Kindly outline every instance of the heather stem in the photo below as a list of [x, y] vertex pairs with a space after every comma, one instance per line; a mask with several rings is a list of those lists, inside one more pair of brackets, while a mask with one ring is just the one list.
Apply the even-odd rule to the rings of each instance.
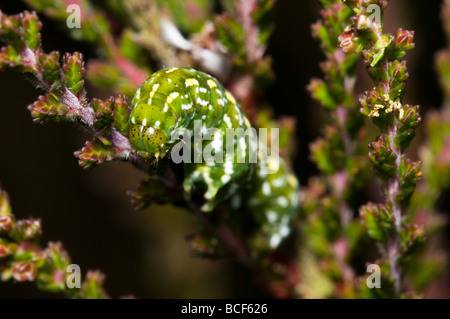
[[407, 149], [415, 133], [415, 129], [421, 121], [418, 106], [403, 105], [401, 101], [408, 75], [405, 61], [401, 61], [407, 50], [414, 48], [413, 39], [414, 32], [398, 29], [396, 35], [383, 34], [381, 21], [370, 20], [369, 7], [377, 3], [382, 13], [389, 1], [369, 1], [346, 1], [355, 14], [352, 19], [353, 25], [349, 26], [340, 38], [341, 46], [346, 53], [356, 52], [363, 56], [368, 72], [376, 86], [370, 91], [365, 93], [360, 100], [361, 106], [361, 113], [370, 118], [381, 130], [381, 135], [373, 142], [369, 144], [370, 151], [369, 157], [373, 163], [381, 183], [385, 198], [385, 202], [377, 205], [370, 203], [360, 208], [361, 217], [370, 236], [380, 243], [384, 260], [388, 265], [390, 270], [386, 277], [390, 278], [393, 284], [394, 296], [399, 298], [405, 291], [402, 283], [403, 271], [399, 264], [401, 259], [411, 250], [414, 245], [423, 242], [423, 233], [416, 225], [403, 225], [402, 219], [410, 202], [411, 197], [417, 183], [421, 179], [420, 162], [413, 162], [406, 158]]
[[[356, 230], [360, 225], [354, 221], [352, 208], [350, 202], [354, 192], [365, 178], [367, 163], [358, 147], [362, 124], [361, 116], [355, 116], [358, 105], [354, 95], [355, 72], [358, 55], [345, 55], [339, 46], [339, 37], [344, 30], [345, 25], [351, 22], [351, 11], [340, 1], [320, 1], [323, 8], [320, 12], [320, 19], [312, 27], [313, 36], [319, 40], [326, 60], [320, 64], [324, 75], [322, 79], [316, 78], [311, 80], [308, 89], [315, 100], [319, 101], [324, 108], [329, 111], [331, 123], [324, 128], [323, 136], [319, 137], [311, 146], [312, 159], [315, 161], [322, 173], [320, 179], [329, 190], [318, 200], [315, 195], [311, 196], [314, 202], [318, 201], [317, 207], [313, 206], [305, 200], [302, 206], [311, 207], [310, 212], [304, 211], [309, 218], [323, 220], [324, 228], [339, 221], [339, 227], [328, 233], [306, 223], [304, 227], [311, 241], [323, 242], [324, 246], [314, 247], [326, 270], [332, 265], [338, 265], [332, 272], [339, 273], [339, 277], [335, 279], [335, 288], [334, 295], [339, 298], [346, 297], [354, 297], [356, 290], [355, 272], [350, 262], [355, 244], [349, 234], [350, 229]], [[304, 191], [311, 192], [310, 188]]]
[[[400, 173], [400, 166], [403, 156], [402, 152], [396, 144], [395, 139], [398, 134], [398, 120], [396, 116], [394, 116], [394, 123], [388, 127], [387, 133], [390, 147], [395, 157], [395, 167], [396, 171], [395, 175], [389, 179], [387, 186], [387, 202], [391, 203], [394, 222], [396, 231], [388, 241], [387, 246], [387, 250], [389, 262], [393, 279], [394, 279], [394, 286], [397, 297], [400, 295], [402, 283], [401, 280], [401, 270], [398, 265], [398, 254], [400, 250], [400, 237], [402, 214], [402, 210], [396, 199], [399, 193]], [[388, 59], [384, 57], [383, 68], [389, 79], [388, 66]], [[383, 84], [386, 93], [389, 94], [390, 92], [389, 82], [388, 81]]]

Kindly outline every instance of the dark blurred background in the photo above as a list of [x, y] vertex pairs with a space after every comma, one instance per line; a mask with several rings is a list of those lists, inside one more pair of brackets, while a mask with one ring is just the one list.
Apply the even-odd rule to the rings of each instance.
[[[61, 240], [69, 252], [73, 262], [79, 264], [84, 272], [90, 269], [99, 269], [107, 275], [105, 287], [114, 298], [132, 293], [139, 298], [178, 298], [267, 297], [252, 281], [250, 273], [243, 267], [229, 260], [211, 261], [191, 258], [183, 236], [193, 233], [200, 227], [187, 211], [166, 206], [154, 206], [142, 212], [134, 212], [125, 193], [139, 182], [143, 175], [127, 163], [108, 163], [89, 171], [82, 171], [72, 153], [83, 146], [87, 136], [73, 125], [67, 123], [39, 125], [33, 124], [26, 106], [35, 101], [40, 92], [20, 74], [8, 71], [0, 73], [1, 110], [0, 123], [0, 183], [10, 195], [14, 212], [18, 218], [42, 217], [44, 234], [41, 242]], [[326, 114], [317, 103], [311, 100], [305, 88], [311, 77], [323, 76], [317, 64], [323, 59], [319, 46], [310, 36], [310, 25], [317, 20], [319, 7], [315, 0], [300, 1], [278, 0], [275, 27], [268, 52], [274, 59], [274, 69], [277, 80], [267, 93], [277, 115], [291, 115], [298, 119], [297, 132], [298, 153], [295, 162], [295, 168], [302, 184], [318, 171], [309, 158], [308, 144], [319, 135], [321, 126], [327, 121]], [[442, 97], [434, 71], [434, 53], [445, 45], [439, 17], [441, 1], [400, 0], [391, 2], [385, 18], [385, 28], [393, 33], [398, 27], [415, 30], [416, 49], [407, 55], [410, 78], [407, 86], [406, 103], [420, 104], [424, 115], [430, 108], [440, 108]], [[89, 45], [71, 40], [56, 23], [40, 15], [43, 22], [42, 36], [44, 49], [65, 52], [81, 51], [85, 54], [87, 60], [96, 54]], [[0, 297], [45, 297], [54, 298], [54, 294], [40, 292], [31, 284], [1, 283]], [[0, 9], [8, 14], [18, 13], [27, 8], [19, 1], [1, 1]], [[359, 72], [358, 93], [372, 87], [362, 67]], [[411, 153], [413, 157], [420, 142], [420, 135], [413, 143]], [[450, 212], [450, 203], [443, 198], [441, 210]], [[95, 90], [90, 89], [89, 96], [95, 96]]]

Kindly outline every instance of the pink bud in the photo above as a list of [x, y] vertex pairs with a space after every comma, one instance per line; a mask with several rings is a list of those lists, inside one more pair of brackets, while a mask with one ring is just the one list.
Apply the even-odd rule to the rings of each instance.
[[15, 280], [23, 282], [24, 281], [32, 281], [36, 278], [37, 270], [37, 266], [32, 263], [33, 262], [26, 261], [24, 262], [17, 262], [13, 264], [13, 268], [12, 275]]
[[41, 224], [41, 220], [39, 219], [28, 219], [26, 220], [22, 220], [18, 222], [18, 229], [22, 232], [25, 239], [31, 239], [41, 235], [42, 233]]
[[0, 258], [3, 257], [7, 256], [10, 252], [10, 251], [6, 245], [0, 244]]
[[351, 33], [343, 33], [338, 39], [340, 42], [340, 47], [341, 47], [343, 52], [346, 53], [352, 53], [356, 50], [356, 46], [354, 42], [355, 39]]
[[4, 217], [0, 217], [0, 231], [10, 232], [12, 230], [13, 224], [12, 218], [9, 216], [2, 216]]
[[89, 270], [86, 275], [86, 281], [92, 281], [98, 284], [98, 285], [102, 285], [104, 283], [105, 279], [105, 275], [99, 271], [97, 270]]
[[399, 28], [396, 35], [395, 40], [396, 45], [400, 47], [405, 50], [413, 49], [414, 45], [413, 41], [414, 37], [414, 31], [403, 30], [402, 28]]

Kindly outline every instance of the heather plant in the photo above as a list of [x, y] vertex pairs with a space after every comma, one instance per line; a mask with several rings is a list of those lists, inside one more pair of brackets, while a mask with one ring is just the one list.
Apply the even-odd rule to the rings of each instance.
[[[10, 15], [0, 12], [0, 69], [14, 70], [29, 78], [42, 94], [28, 108], [34, 123], [73, 122], [90, 136], [82, 148], [74, 153], [81, 167], [86, 170], [111, 161], [128, 162], [146, 174], [146, 179], [127, 193], [137, 211], [158, 204], [170, 204], [186, 208], [202, 226], [202, 230], [185, 238], [193, 257], [208, 259], [229, 258], [237, 260], [248, 268], [259, 287], [277, 298], [422, 298], [426, 289], [445, 270], [446, 260], [438, 234], [446, 225], [436, 201], [450, 184], [448, 147], [449, 53], [447, 48], [436, 54], [436, 68], [444, 96], [442, 109], [424, 114], [420, 107], [403, 102], [408, 72], [406, 64], [407, 51], [414, 49], [414, 32], [398, 28], [394, 34], [386, 32], [383, 23], [389, 0], [320, 0], [320, 18], [310, 29], [326, 60], [319, 64], [323, 75], [313, 78], [307, 88], [312, 98], [321, 105], [329, 118], [317, 139], [310, 144], [310, 157], [320, 172], [306, 181], [300, 179], [300, 190], [292, 166], [296, 148], [295, 127], [299, 120], [289, 116], [276, 117], [265, 93], [277, 80], [272, 71], [272, 59], [266, 50], [273, 30], [276, 5], [274, 0], [225, 0], [216, 5], [204, 0], [142, 1], [113, 1], [99, 5], [93, 1], [25, 0], [31, 11]], [[219, 115], [231, 128], [234, 114], [242, 127], [278, 129], [280, 168], [276, 173], [263, 176], [258, 165], [239, 171], [243, 166], [231, 162], [220, 165], [178, 165], [165, 153], [169, 151], [164, 144], [153, 152], [154, 139], [160, 131], [146, 123], [151, 121], [163, 127], [172, 120], [171, 114], [156, 115], [156, 108], [137, 110], [143, 98], [148, 105], [155, 94], [163, 93], [171, 102], [181, 94], [174, 89], [181, 78], [186, 84], [186, 97], [197, 85], [198, 105], [226, 104], [235, 111]], [[61, 243], [50, 243], [43, 249], [38, 238], [42, 235], [41, 219], [16, 220], [5, 191], [0, 189], [0, 273], [2, 281], [32, 282], [41, 290], [63, 293], [70, 298], [109, 298], [103, 287], [104, 274], [90, 270], [76, 288], [70, 287], [72, 263]], [[89, 44], [97, 55], [87, 61], [81, 52], [44, 51], [40, 16], [57, 21], [72, 39]], [[424, 132], [417, 159], [412, 160], [408, 151], [418, 129]], [[379, 190], [362, 205], [357, 199], [375, 179]], [[371, 80], [373, 88], [365, 92], [356, 91], [363, 70]], [[450, 2], [444, 0], [442, 12], [445, 33], [450, 34], [449, 22]], [[97, 99], [86, 93], [92, 87], [114, 96]], [[217, 119], [204, 116], [207, 126]], [[151, 132], [147, 141], [141, 131]], [[200, 92], [211, 95], [203, 101]], [[277, 141], [266, 137], [269, 146]], [[182, 110], [189, 110], [189, 104], [182, 104]]]

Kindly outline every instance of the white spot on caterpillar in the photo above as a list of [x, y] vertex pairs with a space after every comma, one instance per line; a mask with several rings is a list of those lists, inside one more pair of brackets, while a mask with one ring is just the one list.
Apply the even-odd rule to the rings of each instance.
[[208, 78], [207, 83], [210, 88], [217, 88], [217, 84], [215, 83], [216, 82], [210, 79], [209, 80]]
[[154, 134], [155, 131], [153, 127], [149, 127], [147, 130], [147, 134], [150, 135]]
[[288, 226], [286, 225], [282, 225], [280, 228], [280, 235], [283, 237], [287, 237], [285, 236], [289, 235], [289, 233], [290, 231]]
[[236, 120], [238, 120], [240, 126], [241, 125], [244, 123], [244, 116], [243, 116], [241, 111], [238, 105], [236, 104], [235, 103], [234, 107], [236, 111]]
[[177, 92], [172, 92], [167, 99], [167, 103], [170, 103], [179, 96], [179, 93]]
[[207, 92], [207, 89], [203, 87], [200, 87], [199, 90], [200, 92], [205, 93]]
[[199, 97], [197, 97], [196, 103], [200, 105], [205, 106], [209, 104], [209, 102], [204, 100]]
[[221, 139], [217, 138], [218, 139], [215, 139], [211, 142], [212, 146], [213, 147], [215, 151], [220, 151], [222, 147], [222, 143]]
[[224, 175], [221, 177], [221, 181], [224, 183], [226, 183], [230, 181], [231, 179], [232, 178], [228, 175]]
[[231, 120], [229, 116], [226, 114], [225, 114], [223, 118], [228, 127], [231, 128], [232, 126]]
[[284, 179], [280, 177], [272, 181], [272, 185], [276, 187], [281, 187], [284, 183]]
[[243, 152], [245, 156], [246, 145], [247, 147], [246, 142], [246, 141], [245, 137], [241, 137], [239, 140], [239, 144], [240, 148], [244, 151]]
[[154, 98], [153, 97], [157, 90], [160, 85], [161, 84], [154, 84], [152, 87], [152, 91], [150, 93], [150, 98]]
[[163, 112], [167, 112], [169, 107], [167, 103], [165, 103], [163, 110]]
[[165, 71], [167, 72], [164, 73], [170, 73], [175, 71], [179, 69], [175, 67], [173, 68], [171, 68]]
[[285, 237], [290, 233], [289, 224], [289, 218], [287, 216], [283, 216], [281, 220], [280, 235], [284, 237]]
[[233, 169], [233, 164], [230, 162], [226, 162], [225, 165], [225, 173], [228, 174], [232, 174], [234, 170]]
[[288, 182], [290, 186], [295, 187], [296, 187], [298, 183], [296, 178], [292, 175], [288, 175]]
[[189, 78], [191, 79], [188, 79], [185, 81], [186, 87], [193, 86], [199, 86], [199, 82], [194, 78]]
[[277, 199], [277, 203], [281, 206], [285, 208], [289, 205], [289, 203], [286, 197], [283, 196], [279, 196]]
[[185, 110], [192, 108], [193, 105], [191, 104], [183, 104], [182, 103], [181, 108]]
[[134, 124], [136, 123], [135, 118], [136, 117], [132, 117], [131, 119], [131, 123]]
[[281, 241], [281, 239], [280, 235], [276, 234], [275, 234], [271, 237], [270, 242], [270, 246], [273, 248], [277, 247]]
[[267, 217], [268, 221], [272, 223], [276, 221], [277, 220], [277, 216], [276, 212], [275, 212], [271, 210], [267, 212]]
[[206, 119], [206, 115], [203, 115], [202, 118], [204, 121]]
[[250, 122], [249, 121], [245, 116], [244, 118], [244, 122], [247, 128], [250, 128], [251, 126]]
[[147, 120], [145, 117], [142, 122], [143, 127], [144, 126], [147, 126]]
[[228, 100], [234, 104], [236, 104], [236, 100], [234, 98], [227, 90], [226, 93], [225, 93]]
[[160, 121], [159, 120], [155, 122], [154, 126], [157, 128], [159, 128], [160, 124]]
[[268, 183], [267, 181], [263, 183], [263, 185], [262, 190], [264, 195], [269, 196], [271, 191], [271, 188], [269, 182]]
[[279, 161], [275, 160], [273, 157], [269, 157], [269, 163], [268, 161], [269, 169], [273, 172], [277, 172], [279, 168]]
[[293, 206], [298, 204], [299, 198], [298, 193], [295, 192], [291, 194], [290, 197], [291, 205], [293, 205]]

